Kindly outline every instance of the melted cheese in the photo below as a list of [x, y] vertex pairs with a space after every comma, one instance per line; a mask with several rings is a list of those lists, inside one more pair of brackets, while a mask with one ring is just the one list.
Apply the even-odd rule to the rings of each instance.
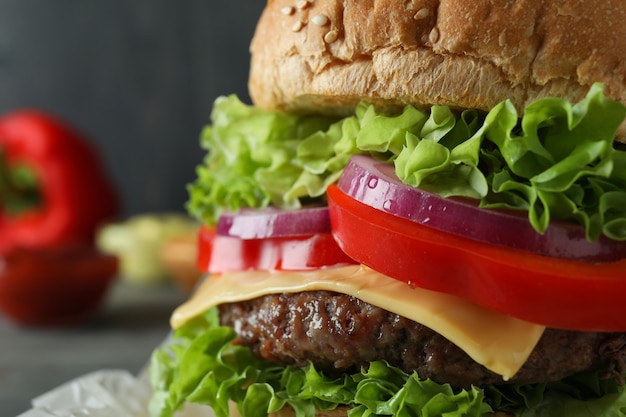
[[319, 290], [327, 290], [347, 294], [422, 324], [442, 335], [465, 351], [472, 359], [500, 375], [506, 380], [513, 376], [525, 362], [541, 336], [545, 327], [520, 320], [494, 312], [459, 297], [418, 288], [411, 288], [404, 283], [380, 274], [364, 266], [354, 265], [313, 271], [251, 271], [227, 273], [212, 276], [204, 281], [190, 300], [176, 309], [171, 318], [171, 325], [176, 328], [212, 307], [223, 303], [243, 301], [270, 294]]

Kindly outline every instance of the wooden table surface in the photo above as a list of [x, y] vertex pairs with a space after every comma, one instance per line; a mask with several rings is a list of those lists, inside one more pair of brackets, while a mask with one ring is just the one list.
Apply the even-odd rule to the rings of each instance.
[[169, 335], [169, 317], [173, 309], [188, 297], [180, 290], [169, 284], [147, 287], [141, 287], [119, 280], [108, 295], [103, 311], [89, 323], [79, 327], [59, 329], [55, 328], [39, 329], [18, 327], [0, 315], [0, 417], [15, 417], [31, 408], [30, 400], [72, 379], [100, 369], [123, 369], [135, 374], [140, 372], [147, 363], [153, 349]]

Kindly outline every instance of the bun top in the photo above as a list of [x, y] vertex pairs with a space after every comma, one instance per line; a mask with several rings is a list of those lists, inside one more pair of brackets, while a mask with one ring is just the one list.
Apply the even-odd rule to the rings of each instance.
[[[554, 96], [576, 101], [582, 99], [594, 82], [603, 82], [606, 96], [626, 103], [626, 2], [622, 0], [337, 0], [268, 0], [251, 45], [252, 56], [249, 89], [254, 103], [260, 107], [307, 113], [345, 114], [362, 100], [384, 107], [439, 105], [487, 110], [505, 99], [510, 99], [519, 110], [540, 97]], [[626, 139], [626, 125], [620, 131], [620, 138]]]

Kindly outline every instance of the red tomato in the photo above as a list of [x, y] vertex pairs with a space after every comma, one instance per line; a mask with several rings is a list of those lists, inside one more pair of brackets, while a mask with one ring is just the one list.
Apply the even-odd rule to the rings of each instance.
[[199, 242], [198, 267], [201, 271], [213, 273], [246, 270], [297, 270], [318, 269], [324, 267], [351, 264], [356, 263], [341, 250], [330, 233], [321, 233], [305, 236], [297, 236], [256, 239], [242, 239], [235, 237], [217, 235], [212, 229], [202, 228], [199, 234]]
[[4, 314], [17, 323], [27, 325], [62, 325], [79, 323], [89, 317], [100, 308], [105, 295], [117, 272], [118, 263], [115, 257], [100, 254], [90, 247], [74, 247], [70, 248], [38, 249], [16, 249], [0, 260], [0, 309]]
[[626, 260], [610, 263], [592, 263], [547, 257], [479, 242], [433, 229], [399, 217], [388, 214], [364, 204], [343, 193], [335, 186], [331, 186], [327, 192], [333, 234], [344, 251], [357, 261], [391, 277], [407, 282], [411, 286], [416, 286], [461, 296], [493, 310], [525, 320], [557, 328], [602, 331], [626, 331]]

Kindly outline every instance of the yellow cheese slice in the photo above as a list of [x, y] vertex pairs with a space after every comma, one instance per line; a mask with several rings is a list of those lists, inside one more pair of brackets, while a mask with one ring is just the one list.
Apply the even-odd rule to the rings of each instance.
[[494, 312], [459, 297], [418, 288], [412, 288], [400, 281], [388, 277], [361, 265], [344, 266], [313, 271], [247, 271], [226, 273], [209, 277], [199, 287], [191, 299], [174, 311], [171, 320], [172, 327], [177, 328], [212, 307], [223, 303], [243, 301], [266, 295], [287, 292], [295, 293], [304, 291], [325, 290], [347, 294], [422, 324], [442, 335], [465, 351], [472, 359], [508, 380], [521, 368], [543, 333], [545, 327], [520, 320]]

